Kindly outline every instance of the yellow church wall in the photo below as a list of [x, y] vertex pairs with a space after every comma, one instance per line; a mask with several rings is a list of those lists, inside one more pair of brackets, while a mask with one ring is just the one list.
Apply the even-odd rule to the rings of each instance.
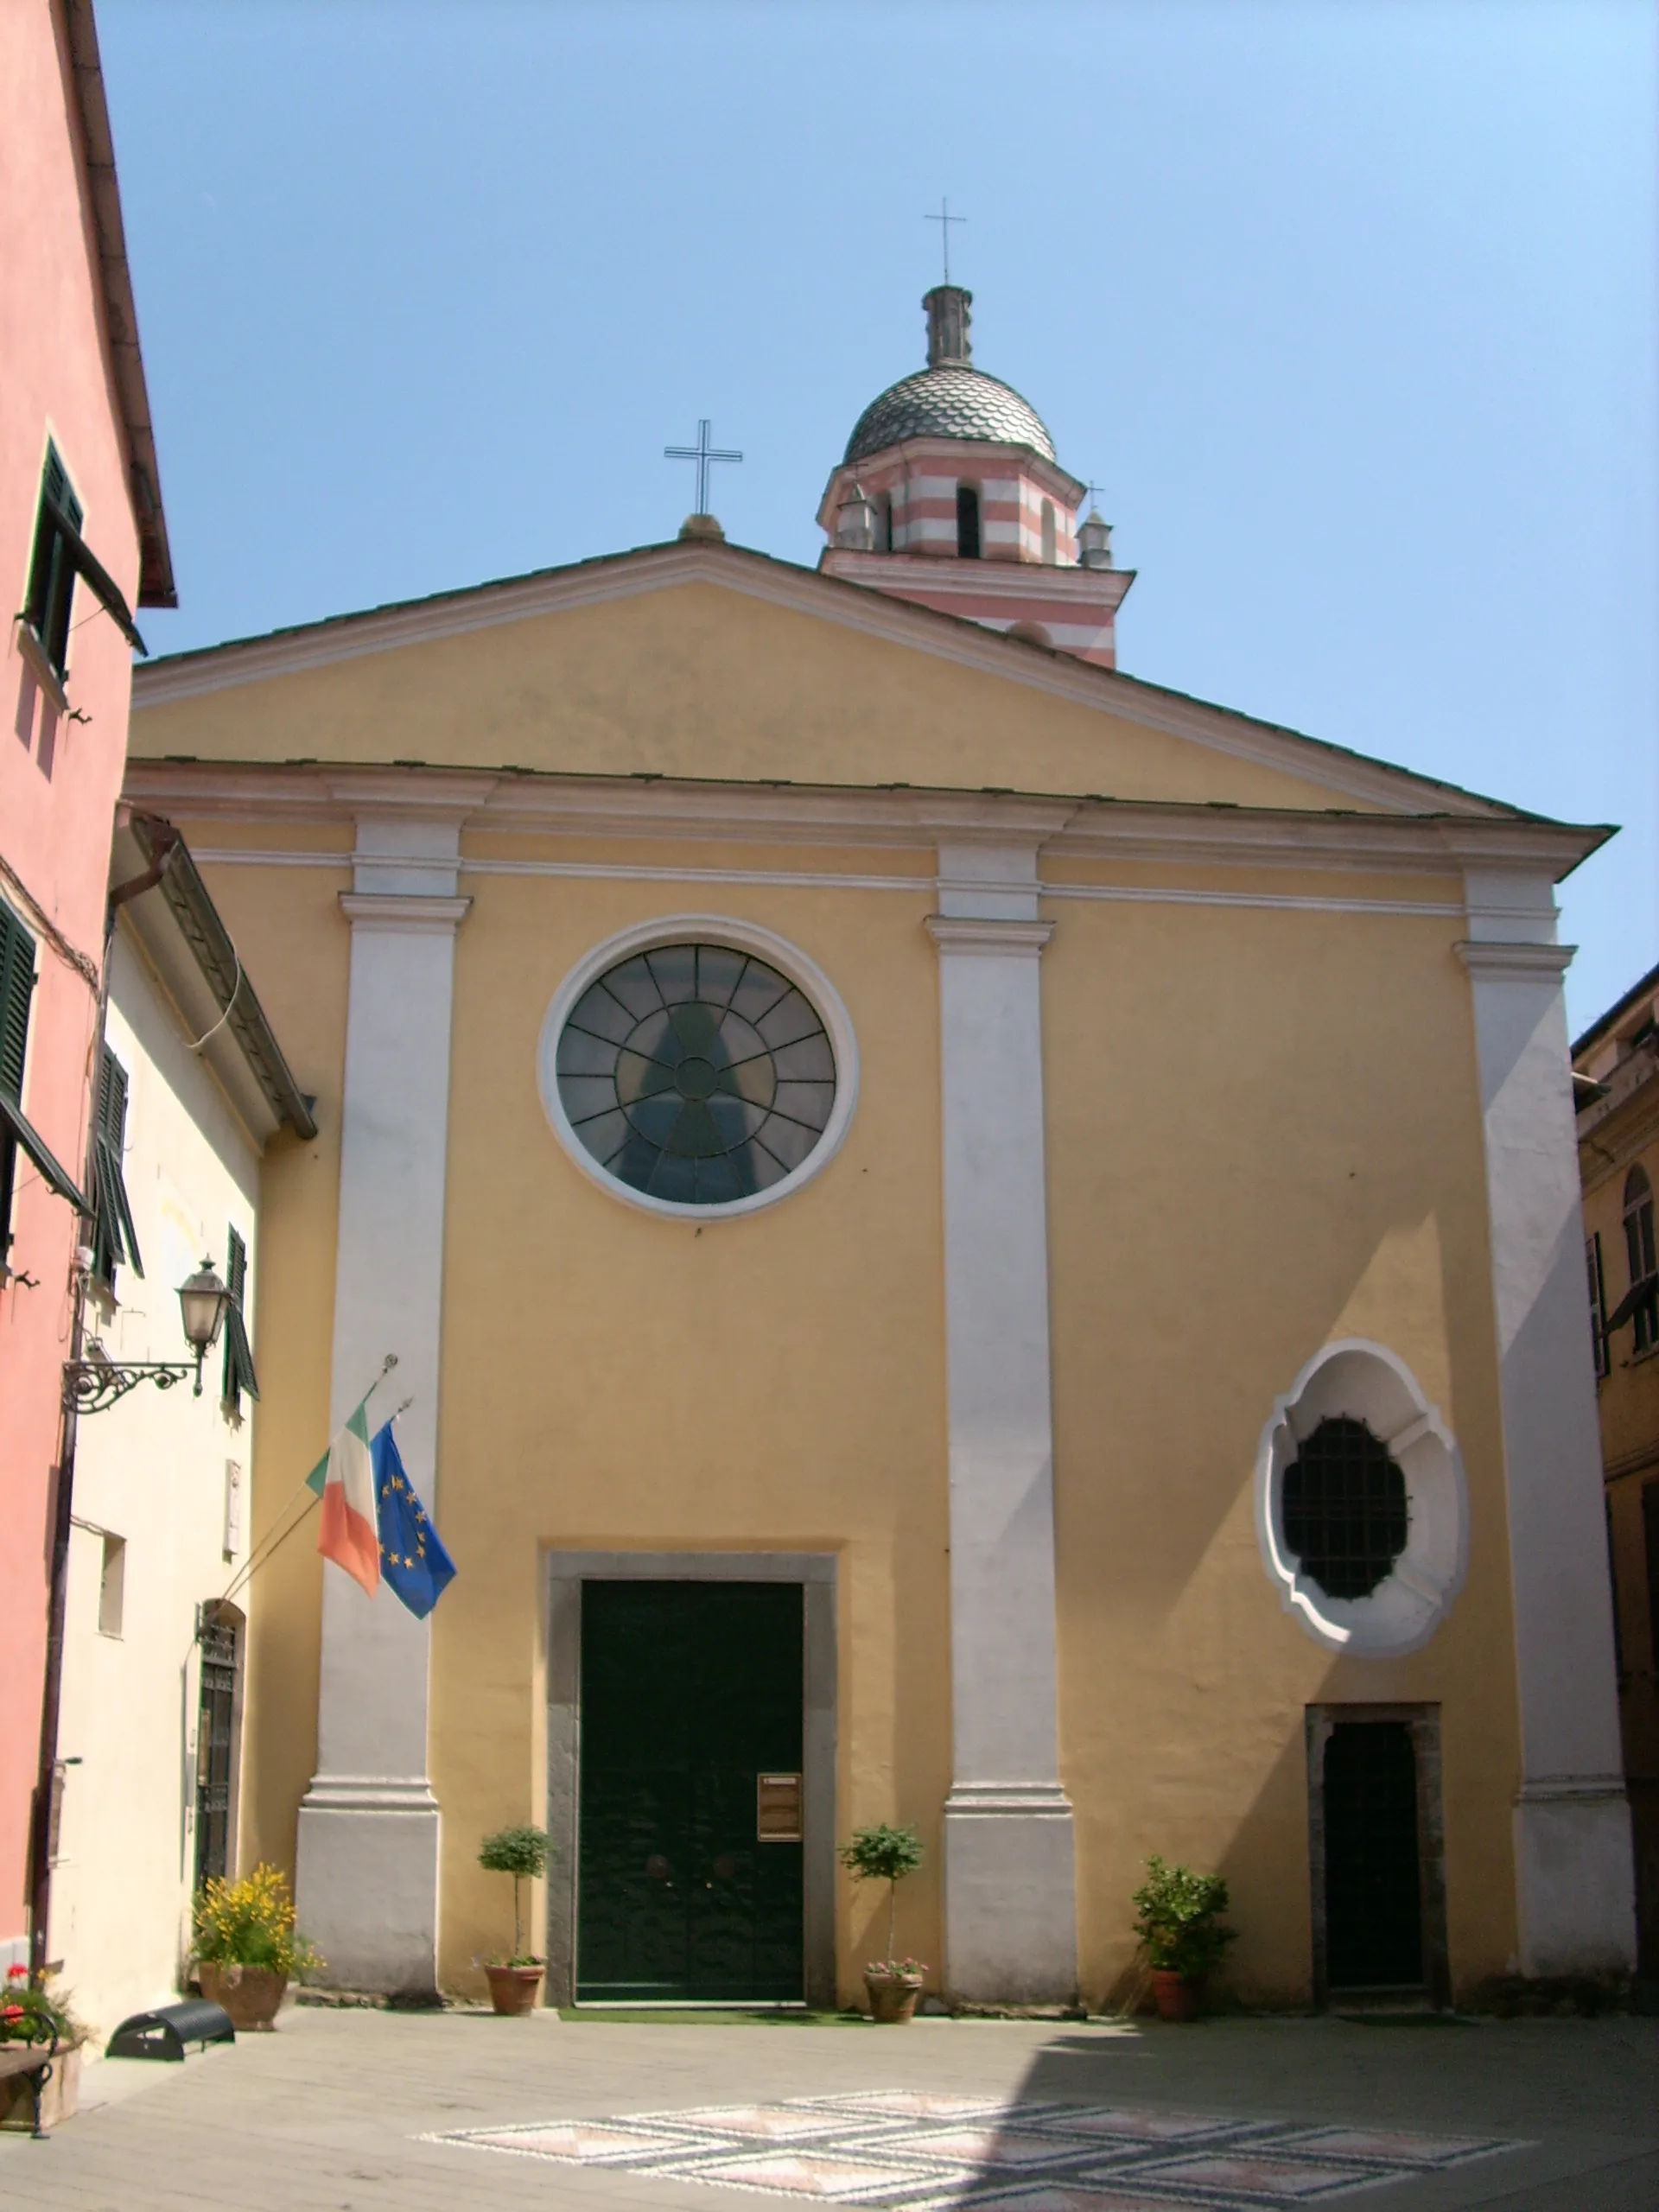
[[[543, 1574], [546, 1550], [835, 1551], [840, 1560], [839, 1832], [870, 1818], [915, 1819], [933, 1840], [950, 1777], [936, 969], [922, 921], [932, 894], [868, 899], [834, 891], [724, 892], [719, 911], [773, 930], [826, 965], [847, 1003], [861, 1046], [860, 1103], [844, 1147], [829, 1170], [788, 1204], [749, 1217], [696, 1224], [652, 1217], [606, 1196], [575, 1169], [551, 1134], [535, 1086], [537, 1041], [549, 1001], [570, 965], [607, 934], [677, 905], [634, 884], [510, 878], [482, 880], [458, 939], [448, 1214], [440, 1519], [461, 1573], [434, 1620], [434, 1783], [445, 1811], [442, 1976], [465, 1984], [475, 1957], [503, 1942], [504, 1885], [475, 1867], [479, 1837], [508, 1821], [540, 1818], [544, 1799]], [[935, 1960], [941, 1953], [933, 1869], [906, 1897], [905, 1940]], [[855, 1990], [862, 1927], [876, 1901], [864, 1897], [841, 1916], [842, 1989]]]
[[[1479, 1126], [1466, 985], [1445, 918], [1056, 900], [1044, 968], [1064, 1776], [1078, 1810], [1080, 1969], [1092, 2000], [1112, 1989], [1129, 1956], [1128, 1895], [1149, 1851], [1222, 1869], [1235, 1886], [1236, 1986], [1264, 1998], [1306, 1995], [1309, 1955], [1304, 1707], [1341, 1699], [1442, 1701], [1449, 1932], [1459, 1986], [1503, 1967], [1515, 1943], [1507, 1815], [1517, 1754]], [[936, 953], [922, 926], [935, 893], [464, 874], [473, 907], [456, 939], [438, 1518], [461, 1572], [434, 1618], [431, 1763], [444, 1817], [441, 1978], [472, 1986], [473, 1961], [505, 1943], [505, 1886], [475, 1866], [480, 1836], [545, 1804], [544, 1567], [549, 1549], [835, 1550], [839, 1559], [838, 1833], [879, 1817], [916, 1821], [930, 1857], [900, 1906], [901, 1945], [940, 1958], [939, 1826], [950, 1764]], [[861, 1047], [860, 1106], [837, 1160], [787, 1204], [740, 1220], [683, 1224], [639, 1214], [593, 1186], [561, 1151], [536, 1090], [536, 1042], [553, 990], [595, 942], [643, 918], [705, 907], [775, 931], [820, 963], [846, 1001]], [[1389, 1662], [1333, 1659], [1284, 1614], [1259, 1559], [1250, 1505], [1255, 1452], [1273, 1401], [1319, 1344], [1354, 1333], [1399, 1351], [1459, 1439], [1474, 1526], [1469, 1585], [1426, 1650]], [[277, 1528], [327, 1435], [348, 936], [335, 869], [222, 865], [206, 872], [302, 1087], [318, 1093], [319, 1139], [274, 1145], [265, 1163], [257, 1351], [263, 1385], [253, 1533]], [[240, 1856], [292, 1865], [296, 1811], [315, 1763], [321, 1573], [308, 1527], [274, 1554], [252, 1596]], [[836, 1934], [843, 1995], [854, 1995], [876, 1900], [842, 1887]], [[194, 845], [269, 849], [264, 822], [184, 821]], [[658, 861], [712, 866], [724, 848], [650, 841]], [[1409, 880], [1343, 874], [1340, 896], [1401, 896]], [[802, 868], [800, 848], [743, 846], [750, 869]], [[581, 841], [596, 864], [629, 865], [644, 841]], [[493, 840], [531, 861], [567, 854], [567, 839]], [[1286, 873], [1232, 869], [1231, 888], [1271, 893]]]
[[1174, 802], [1221, 799], [1245, 805], [1315, 808], [1361, 804], [1325, 785], [1135, 723], [1128, 717], [712, 584], [692, 583], [523, 620], [511, 625], [414, 644], [134, 710], [131, 757], [273, 763], [306, 760], [360, 764], [412, 761], [476, 770], [516, 767], [588, 775], [630, 774], [976, 790], [985, 786]]
[[[1447, 1905], [1452, 1976], [1460, 1989], [1507, 1965], [1516, 1941], [1509, 1813], [1520, 1758], [1480, 1128], [1466, 980], [1445, 920], [1058, 903], [1044, 985], [1053, 1332], [1063, 1773], [1077, 1807], [1081, 1974], [1091, 1998], [1113, 1989], [1132, 1955], [1128, 1897], [1150, 1852], [1224, 1872], [1241, 1936], [1229, 1972], [1235, 1986], [1258, 1998], [1306, 1998], [1311, 1945], [1304, 1707], [1327, 1700], [1441, 1702]], [[1472, 1535], [1468, 1580], [1448, 1619], [1421, 1652], [1389, 1660], [1344, 1658], [1319, 1648], [1281, 1607], [1259, 1555], [1252, 1503], [1255, 1453], [1274, 1401], [1322, 1344], [1348, 1335], [1372, 1338], [1402, 1356], [1457, 1435], [1467, 1474]]]

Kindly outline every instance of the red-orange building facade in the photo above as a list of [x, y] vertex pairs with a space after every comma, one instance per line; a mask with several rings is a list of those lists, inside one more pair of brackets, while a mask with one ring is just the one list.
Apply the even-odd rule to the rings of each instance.
[[99, 1064], [107, 866], [126, 749], [133, 631], [130, 607], [174, 604], [171, 569], [127, 265], [111, 137], [91, 0], [6, 0], [0, 16], [0, 568], [7, 579], [0, 747], [0, 1681], [5, 1691], [0, 1738], [0, 1966], [27, 1955], [30, 1821], [40, 1752], [38, 1725], [48, 1639], [62, 1364], [70, 1353], [77, 1282], [93, 1088]]

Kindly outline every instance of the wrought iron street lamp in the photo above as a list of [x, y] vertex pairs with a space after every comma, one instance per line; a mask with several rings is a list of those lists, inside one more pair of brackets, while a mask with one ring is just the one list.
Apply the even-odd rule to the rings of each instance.
[[194, 1363], [112, 1362], [95, 1341], [90, 1347], [88, 1358], [64, 1363], [64, 1402], [83, 1414], [107, 1409], [146, 1379], [166, 1390], [184, 1378], [194, 1377], [194, 1395], [201, 1395], [203, 1365], [207, 1353], [219, 1338], [232, 1293], [217, 1273], [211, 1259], [204, 1259], [199, 1269], [178, 1288], [183, 1332], [194, 1354]]

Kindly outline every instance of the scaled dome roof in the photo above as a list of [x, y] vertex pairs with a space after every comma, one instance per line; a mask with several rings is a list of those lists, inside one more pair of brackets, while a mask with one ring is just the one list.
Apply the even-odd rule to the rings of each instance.
[[931, 437], [1014, 444], [1028, 447], [1052, 462], [1058, 459], [1051, 435], [1033, 407], [1010, 386], [965, 364], [943, 363], [907, 376], [880, 394], [861, 415], [849, 439], [842, 465], [852, 464], [906, 439]]

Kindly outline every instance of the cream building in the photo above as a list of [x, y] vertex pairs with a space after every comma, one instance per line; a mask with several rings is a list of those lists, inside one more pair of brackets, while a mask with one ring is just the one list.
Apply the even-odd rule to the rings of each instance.
[[[460, 1570], [429, 1624], [287, 1542], [252, 1585], [239, 1848], [296, 1866], [302, 1920], [346, 1986], [466, 1988], [506, 1934], [505, 1892], [475, 1865], [484, 1832], [541, 1820], [558, 1846], [538, 1935], [555, 2001], [848, 2001], [879, 1935], [834, 1849], [861, 1822], [915, 1821], [929, 1859], [900, 1897], [899, 1941], [965, 2001], [1098, 2001], [1131, 1960], [1129, 1894], [1150, 1852], [1223, 1871], [1234, 1888], [1234, 1986], [1266, 2001], [1382, 1986], [1442, 1998], [1503, 1970], [1626, 1969], [1634, 1933], [1554, 886], [1606, 833], [1551, 822], [1142, 682], [1055, 644], [1074, 556], [1109, 560], [1103, 524], [982, 531], [996, 468], [1023, 445], [1034, 497], [1058, 481], [1026, 404], [967, 360], [964, 297], [957, 354], [883, 396], [883, 449], [847, 461], [890, 486], [917, 452], [933, 526], [859, 569], [860, 504], [818, 574], [728, 545], [701, 515], [673, 543], [157, 662], [138, 674], [129, 796], [183, 828], [316, 1110], [316, 1139], [271, 1145], [260, 1166], [260, 1382], [252, 1529], [277, 1535], [322, 1444], [395, 1351], [404, 1459]], [[932, 582], [972, 559], [1009, 577], [963, 614]], [[1078, 588], [1114, 617], [1127, 575]]]
[[257, 1376], [249, 1347], [257, 1287], [260, 1158], [279, 1128], [310, 1128], [308, 1113], [188, 853], [141, 819], [117, 830], [111, 882], [132, 885], [165, 856], [162, 881], [122, 904], [112, 943], [101, 1083], [99, 1216], [91, 1256], [87, 1319], [90, 1367], [188, 1361], [176, 1290], [207, 1256], [241, 1297], [242, 1336], [231, 1323], [207, 1358], [200, 1397], [182, 1377], [162, 1387], [89, 1375], [77, 1427], [49, 1945], [77, 2013], [101, 2038], [126, 2015], [170, 1998], [183, 1986], [194, 1890], [203, 1877], [234, 1868], [245, 1595], [221, 1605], [246, 1562]]

